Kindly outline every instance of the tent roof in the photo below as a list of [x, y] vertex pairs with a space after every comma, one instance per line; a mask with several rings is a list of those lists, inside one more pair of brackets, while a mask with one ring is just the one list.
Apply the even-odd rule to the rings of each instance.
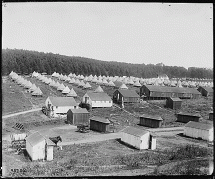
[[95, 91], [93, 91], [98, 93], [99, 92], [104, 92], [100, 85], [95, 89]]
[[128, 89], [128, 88], [124, 83], [118, 88], [123, 89]]

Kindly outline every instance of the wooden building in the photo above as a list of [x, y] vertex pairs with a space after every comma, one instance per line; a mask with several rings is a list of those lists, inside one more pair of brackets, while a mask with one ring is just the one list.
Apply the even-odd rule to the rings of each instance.
[[150, 135], [149, 131], [148, 131], [141, 129], [136, 128], [131, 126], [129, 126], [127, 127], [121, 131], [121, 141], [138, 149], [155, 149], [156, 147], [156, 139], [152, 136]]
[[198, 114], [194, 114], [181, 112], [177, 114], [177, 122], [182, 122], [186, 123], [190, 121], [200, 122], [199, 121], [199, 119], [202, 117]]
[[87, 108], [81, 108], [77, 109], [69, 109], [67, 113], [67, 122], [74, 125], [81, 124], [89, 124], [89, 112], [85, 109]]
[[212, 87], [209, 87], [199, 86], [197, 90], [202, 94], [202, 96], [208, 97], [209, 96], [213, 96], [213, 91], [214, 91]]
[[50, 116], [57, 117], [60, 115], [66, 115], [69, 109], [74, 109], [78, 108], [78, 103], [76, 103], [75, 99], [72, 97], [69, 98], [65, 97], [56, 97], [50, 96], [46, 99], [45, 104], [45, 105], [50, 111]]
[[82, 101], [82, 103], [86, 104], [90, 104], [92, 108], [97, 107], [112, 107], [112, 99], [106, 94], [108, 93], [102, 92], [88, 92], [83, 96]]
[[90, 121], [90, 129], [93, 130], [101, 132], [105, 132], [104, 133], [109, 131], [109, 127], [110, 121], [108, 119], [96, 116], [95, 116], [91, 118]]
[[47, 139], [43, 136], [37, 132], [35, 132], [31, 134], [25, 139], [26, 141], [26, 149], [32, 161], [33, 160], [53, 160], [53, 147], [55, 144], [49, 139]]
[[176, 109], [180, 109], [182, 104], [182, 100], [180, 98], [176, 98], [168, 97], [166, 100], [166, 107], [169, 108], [176, 110]]
[[136, 92], [135, 90], [123, 89], [120, 89], [116, 90], [113, 94], [113, 101], [116, 103], [123, 103], [121, 102], [128, 103], [138, 103], [140, 101], [140, 97], [139, 96]]
[[187, 136], [195, 138], [200, 138], [204, 140], [211, 141], [215, 140], [214, 139], [214, 129], [212, 124], [210, 124], [202, 123], [198, 122], [191, 121], [189, 122], [185, 125], [184, 131], [184, 135]]
[[201, 97], [201, 93], [196, 89], [192, 88], [188, 88], [170, 87], [165, 86], [147, 85], [142, 85], [140, 89], [140, 96], [144, 96], [148, 98], [149, 99], [165, 99], [169, 97], [173, 97], [173, 98], [177, 97], [182, 99], [184, 98], [193, 99], [197, 99]]
[[156, 115], [150, 115], [144, 114], [140, 116], [140, 125], [148, 127], [157, 128], [161, 127], [163, 120], [160, 116]]

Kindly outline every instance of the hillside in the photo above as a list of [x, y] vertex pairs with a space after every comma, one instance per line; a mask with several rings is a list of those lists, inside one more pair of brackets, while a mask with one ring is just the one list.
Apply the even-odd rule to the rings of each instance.
[[65, 74], [73, 73], [77, 74], [88, 75], [92, 74], [93, 75], [118, 76], [132, 76], [145, 78], [149, 78], [156, 77], [160, 74], [167, 74], [170, 78], [174, 77], [178, 77], [180, 78], [184, 77], [197, 78], [213, 78], [213, 70], [209, 69], [192, 67], [187, 69], [183, 67], [155, 65], [151, 64], [145, 65], [144, 62], [144, 58], [142, 64], [135, 64], [118, 62], [110, 61], [110, 62], [98, 60], [82, 57], [71, 56], [71, 57], [63, 55], [33, 51], [16, 49], [2, 49], [2, 75], [8, 75], [12, 71], [22, 74], [28, 74], [34, 71], [41, 72], [39, 73], [45, 72], [50, 75], [54, 72]]

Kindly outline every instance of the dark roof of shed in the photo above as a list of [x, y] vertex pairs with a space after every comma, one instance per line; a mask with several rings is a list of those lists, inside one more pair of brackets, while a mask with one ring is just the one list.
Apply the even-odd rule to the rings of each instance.
[[97, 117], [99, 116], [95, 116], [91, 118], [90, 119], [90, 120], [97, 121], [103, 123], [109, 124], [110, 122], [107, 118]]
[[139, 117], [141, 117], [149, 119], [162, 121], [163, 119], [162, 120], [161, 116], [156, 115], [152, 115], [144, 114]]
[[85, 109], [87, 108], [80, 108], [76, 109], [69, 109], [69, 111], [71, 111], [73, 113], [90, 113]]
[[57, 97], [49, 96], [49, 98], [54, 106], [76, 106], [78, 105], [74, 98], [72, 97], [69, 98], [65, 97]]
[[177, 98], [170, 97], [166, 98], [169, 99], [173, 101], [183, 101], [181, 99], [176, 97]]
[[130, 126], [127, 127], [120, 132], [122, 132], [133, 135], [139, 137], [149, 132], [150, 131], [148, 131], [141, 129]]
[[180, 112], [176, 114], [179, 115], [183, 115], [190, 116], [201, 117], [201, 115], [199, 114], [195, 114], [184, 112]]
[[110, 96], [106, 95], [108, 94], [104, 92], [97, 93], [93, 92], [87, 92], [87, 93], [91, 99], [91, 100], [96, 101], [111, 101], [111, 100]]
[[200, 87], [197, 89], [202, 88], [204, 89], [208, 92], [214, 92], [214, 89], [211, 87], [198, 86]]
[[33, 146], [46, 139], [38, 132], [36, 132], [31, 134], [27, 137], [26, 136], [26, 141], [27, 141]]
[[142, 85], [145, 86], [147, 88], [151, 91], [159, 92], [170, 93], [186, 93], [197, 94], [201, 95], [201, 94], [197, 89], [191, 88], [187, 88], [171, 87], [164, 86], [148, 85]]
[[184, 126], [187, 127], [198, 129], [208, 130], [214, 127], [212, 126], [214, 125], [210, 124], [203, 123], [191, 121], [189, 122]]
[[125, 97], [138, 97], [139, 99], [139, 96], [136, 92], [135, 90], [123, 89], [118, 89], [119, 92]]

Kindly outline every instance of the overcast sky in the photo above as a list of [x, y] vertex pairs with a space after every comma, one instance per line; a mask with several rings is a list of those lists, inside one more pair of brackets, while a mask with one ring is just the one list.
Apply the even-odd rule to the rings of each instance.
[[3, 18], [2, 37], [3, 49], [10, 48], [33, 50], [41, 52], [49, 52], [72, 56], [79, 56], [92, 58], [107, 61], [114, 61], [132, 63], [156, 64], [162, 62], [166, 65], [174, 66], [193, 67], [202, 67], [213, 68], [213, 4], [207, 3], [203, 4], [187, 3], [174, 4], [168, 3], [114, 3], [102, 2], [94, 3], [84, 2], [80, 3], [74, 2], [63, 2], [59, 3], [55, 2], [35, 2], [33, 3], [6, 3], [6, 7], [2, 6], [3, 12]]

